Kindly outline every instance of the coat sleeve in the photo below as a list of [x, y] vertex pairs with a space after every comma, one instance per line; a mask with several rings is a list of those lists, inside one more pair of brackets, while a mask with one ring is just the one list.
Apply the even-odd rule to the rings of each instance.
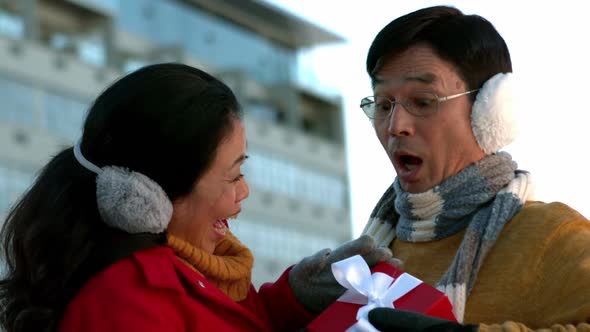
[[268, 313], [275, 331], [295, 331], [308, 325], [314, 317], [314, 315], [305, 310], [297, 301], [288, 283], [288, 276], [291, 266], [273, 283], [265, 283], [260, 288], [259, 295]]
[[538, 247], [542, 254], [536, 269], [532, 271], [525, 271], [537, 280], [535, 284], [525, 295], [527, 304], [521, 310], [529, 312], [529, 317], [536, 317], [533, 323], [528, 323], [509, 321], [498, 324], [480, 324], [479, 331], [484, 332], [541, 331], [547, 332], [554, 331], [590, 331], [590, 221], [565, 205], [560, 205], [557, 210], [558, 215], [545, 216], [553, 223], [549, 228], [555, 227], [551, 237], [547, 238], [545, 243], [539, 243]]

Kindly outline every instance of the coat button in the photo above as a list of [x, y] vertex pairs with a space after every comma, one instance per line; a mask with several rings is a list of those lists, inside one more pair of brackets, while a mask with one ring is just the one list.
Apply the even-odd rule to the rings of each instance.
[[205, 286], [201, 280], [198, 280], [198, 285], [203, 288], [205, 288]]

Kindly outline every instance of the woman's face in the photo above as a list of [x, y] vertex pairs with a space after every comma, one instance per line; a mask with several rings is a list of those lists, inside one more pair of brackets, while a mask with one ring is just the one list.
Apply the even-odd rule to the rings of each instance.
[[241, 172], [241, 166], [246, 158], [246, 143], [245, 130], [241, 120], [235, 119], [232, 124], [232, 129], [228, 136], [218, 146], [215, 158], [212, 164], [194, 186], [191, 192], [187, 195], [179, 198], [173, 202], [173, 215], [167, 230], [171, 234], [186, 241], [199, 248], [209, 253], [213, 253], [216, 245], [225, 235], [227, 228], [226, 219], [237, 216], [241, 209], [241, 201], [249, 195], [249, 188]]

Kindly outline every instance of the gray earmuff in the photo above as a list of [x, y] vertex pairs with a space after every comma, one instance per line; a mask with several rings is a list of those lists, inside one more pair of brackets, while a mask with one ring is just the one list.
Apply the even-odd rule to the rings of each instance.
[[122, 167], [108, 166], [100, 168], [89, 161], [82, 155], [79, 141], [74, 147], [74, 156], [80, 164], [89, 170], [97, 174], [96, 183], [96, 193], [98, 209], [103, 221], [110, 226], [132, 234], [143, 233], [161, 233], [165, 231], [171, 219], [173, 209], [172, 204], [163, 189], [154, 181], [141, 173], [130, 171]]

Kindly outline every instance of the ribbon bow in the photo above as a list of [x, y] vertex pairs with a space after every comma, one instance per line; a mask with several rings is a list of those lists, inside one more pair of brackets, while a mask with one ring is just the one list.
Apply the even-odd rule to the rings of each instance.
[[336, 280], [347, 290], [337, 301], [364, 305], [358, 310], [356, 318], [358, 322], [349, 328], [347, 331], [377, 331], [368, 321], [368, 312], [377, 307], [383, 307], [394, 308], [393, 302], [410, 292], [422, 282], [418, 279], [406, 273], [401, 274], [398, 278], [394, 278], [384, 273], [378, 272], [371, 274], [370, 270], [363, 258], [359, 254], [346, 259], [333, 263], [331, 267]]

